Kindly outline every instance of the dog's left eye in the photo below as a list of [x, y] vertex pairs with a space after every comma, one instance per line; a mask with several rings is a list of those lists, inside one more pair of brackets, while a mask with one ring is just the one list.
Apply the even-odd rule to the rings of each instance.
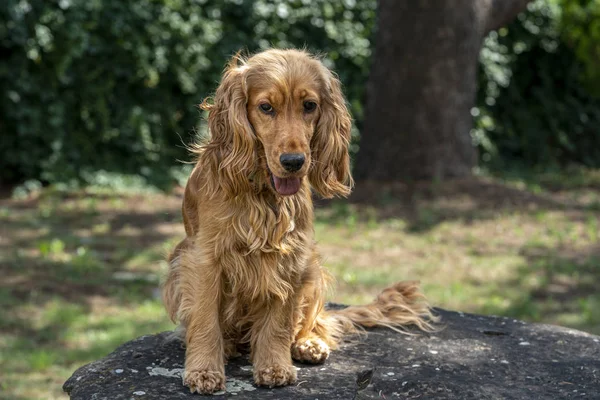
[[259, 105], [260, 110], [264, 113], [267, 114], [272, 114], [274, 110], [273, 111], [273, 107], [268, 103], [263, 103]]
[[309, 113], [313, 111], [317, 108], [317, 106], [316, 102], [312, 101], [307, 101], [303, 104], [305, 112], [307, 112]]

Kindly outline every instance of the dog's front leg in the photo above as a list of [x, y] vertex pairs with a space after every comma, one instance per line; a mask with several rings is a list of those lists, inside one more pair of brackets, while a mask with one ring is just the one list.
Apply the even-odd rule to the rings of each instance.
[[256, 384], [270, 387], [287, 385], [296, 382], [296, 370], [292, 363], [290, 349], [293, 338], [293, 329], [292, 325], [293, 315], [293, 302], [289, 300], [284, 303], [279, 299], [271, 300], [269, 305], [265, 308], [260, 317], [252, 326], [252, 360], [254, 368], [254, 377]]
[[213, 266], [198, 262], [199, 257], [189, 254], [182, 260], [181, 293], [182, 297], [181, 301], [180, 318], [186, 329], [186, 344], [185, 367], [183, 382], [191, 391], [206, 394], [225, 389], [224, 358], [223, 338], [220, 325], [219, 316], [221, 278], [217, 269]]

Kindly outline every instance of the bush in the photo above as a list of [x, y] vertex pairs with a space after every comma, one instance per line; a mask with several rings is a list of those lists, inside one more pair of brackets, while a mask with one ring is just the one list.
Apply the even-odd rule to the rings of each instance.
[[600, 2], [582, 0], [539, 0], [530, 4], [528, 12], [520, 15], [517, 21], [489, 35], [481, 52], [480, 85], [475, 116], [474, 138], [480, 149], [483, 165], [493, 168], [534, 167], [560, 167], [570, 164], [579, 164], [600, 168], [600, 98], [597, 90], [600, 86], [600, 72], [597, 62], [600, 51], [592, 46], [600, 43], [600, 22], [595, 16], [600, 15]]
[[362, 116], [361, 102], [369, 64], [371, 32], [373, 28], [375, 0], [357, 2], [353, 0], [317, 1], [151, 0], [126, 1], [118, 0], [5, 0], [0, 6], [0, 98], [0, 181], [20, 181], [33, 178], [49, 182], [88, 180], [98, 171], [140, 174], [153, 183], [169, 180], [168, 168], [178, 159], [188, 159], [182, 143], [189, 143], [200, 117], [195, 106], [214, 89], [227, 58], [241, 48], [253, 51], [273, 45], [301, 47], [327, 52], [327, 60], [348, 86], [346, 91], [356, 116]]

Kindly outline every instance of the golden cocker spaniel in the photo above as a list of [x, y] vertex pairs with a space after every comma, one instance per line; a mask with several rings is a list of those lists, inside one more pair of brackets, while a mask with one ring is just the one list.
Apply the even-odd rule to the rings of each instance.
[[348, 147], [350, 139], [351, 121], [338, 79], [316, 58], [300, 50], [267, 50], [244, 60], [236, 55], [226, 68], [212, 103], [205, 101], [200, 107], [207, 111], [211, 139], [195, 148], [198, 158], [185, 190], [182, 211], [187, 237], [177, 245], [169, 258], [169, 270], [163, 288], [163, 300], [171, 319], [181, 325], [186, 347], [184, 382], [192, 392], [211, 393], [225, 388], [224, 362], [235, 353], [238, 344], [249, 344], [255, 384], [272, 387], [290, 384], [296, 381], [296, 371], [291, 360], [310, 363], [323, 363], [344, 333], [355, 331], [357, 326], [385, 326], [396, 328], [412, 325], [430, 331], [434, 319], [415, 283], [399, 283], [383, 291], [372, 304], [333, 311], [324, 311], [324, 298], [329, 277], [321, 265], [315, 249], [311, 190], [325, 198], [349, 195], [352, 185]]

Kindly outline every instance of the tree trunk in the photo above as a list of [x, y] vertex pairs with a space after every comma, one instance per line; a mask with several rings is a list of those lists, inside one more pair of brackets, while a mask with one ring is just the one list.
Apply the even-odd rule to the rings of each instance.
[[379, 0], [378, 5], [378, 30], [374, 57], [367, 89], [366, 119], [362, 133], [354, 173], [357, 181], [366, 180], [382, 182], [432, 180], [469, 176], [476, 162], [476, 155], [470, 135], [472, 121], [470, 111], [474, 104], [478, 55], [484, 37], [490, 29], [494, 29], [511, 20], [527, 4], [528, 0]]

